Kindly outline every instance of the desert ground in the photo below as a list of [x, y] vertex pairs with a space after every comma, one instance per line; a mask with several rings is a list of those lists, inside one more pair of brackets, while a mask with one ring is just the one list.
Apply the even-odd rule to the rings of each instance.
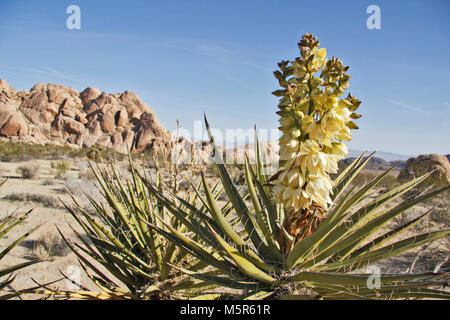
[[[15, 291], [37, 285], [32, 279], [42, 284], [61, 279], [61, 272], [71, 275], [79, 265], [76, 255], [68, 248], [59, 235], [57, 228], [71, 241], [78, 242], [69, 224], [81, 233], [82, 231], [73, 218], [62, 205], [61, 200], [70, 205], [72, 201], [67, 191], [70, 190], [88, 209], [89, 203], [83, 195], [83, 191], [100, 200], [101, 194], [96, 185], [95, 178], [91, 172], [86, 158], [71, 158], [66, 160], [35, 160], [0, 162], [0, 180], [8, 179], [0, 190], [0, 219], [12, 213], [20, 214], [32, 209], [30, 216], [4, 238], [0, 242], [2, 248], [32, 228], [41, 225], [39, 229], [32, 234], [1, 261], [0, 267], [21, 263], [37, 258], [43, 261], [16, 272], [16, 279], [13, 284]], [[450, 268], [449, 253], [450, 243], [449, 239], [444, 239], [376, 264], [384, 271], [393, 273], [428, 272], [438, 269], [442, 270]], [[434, 207], [434, 211], [420, 224], [402, 236], [407, 237], [413, 234], [449, 227], [448, 208], [448, 198], [444, 197], [410, 209], [401, 217], [386, 227], [393, 228], [412, 219]], [[98, 289], [81, 270], [81, 284], [94, 291]], [[31, 167], [38, 168], [33, 177], [24, 178], [20, 167]], [[63, 280], [51, 285], [61, 289], [69, 289], [67, 280]], [[45, 298], [45, 296], [33, 295], [23, 295], [27, 299]], [[376, 170], [367, 170], [362, 176], [381, 172]], [[375, 197], [386, 186], [381, 186], [371, 197]], [[66, 164], [62, 170], [57, 166], [62, 161]], [[122, 161], [121, 166], [126, 171], [127, 163]], [[392, 172], [393, 181], [399, 170]], [[402, 200], [396, 200], [391, 206], [397, 204]], [[238, 184], [239, 174], [235, 176]]]

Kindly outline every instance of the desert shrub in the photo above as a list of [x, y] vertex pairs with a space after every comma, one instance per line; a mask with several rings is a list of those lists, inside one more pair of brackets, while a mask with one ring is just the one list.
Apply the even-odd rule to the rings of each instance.
[[46, 233], [37, 240], [33, 241], [32, 253], [32, 257], [39, 260], [54, 260], [55, 257], [62, 257], [67, 255], [70, 253], [70, 249], [65, 242], [62, 237], [52, 231], [51, 233]]
[[60, 160], [55, 163], [53, 162], [52, 161], [51, 166], [52, 168], [56, 169], [57, 175], [58, 178], [66, 173], [70, 170], [70, 162], [66, 160]]
[[35, 179], [38, 177], [40, 168], [39, 164], [26, 164], [28, 165], [24, 165], [17, 168], [17, 173], [19, 173], [23, 179]]
[[446, 227], [450, 227], [450, 211], [448, 207], [446, 208], [434, 208], [436, 209], [432, 212], [430, 216], [430, 220], [436, 223]]
[[87, 158], [94, 161], [99, 161], [100, 159], [100, 151], [98, 149], [94, 148], [88, 150], [86, 154]]
[[13, 193], [15, 194], [9, 194], [3, 198], [3, 199], [11, 201], [30, 202], [32, 202], [40, 204], [45, 207], [50, 208], [58, 208], [61, 206], [59, 201], [55, 198], [51, 196], [39, 194], [17, 193]]

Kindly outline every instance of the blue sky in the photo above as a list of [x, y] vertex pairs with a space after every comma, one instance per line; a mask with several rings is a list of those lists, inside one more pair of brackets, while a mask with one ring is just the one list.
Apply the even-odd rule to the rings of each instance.
[[[19, 90], [29, 89], [37, 82], [64, 84], [81, 91], [89, 85], [110, 93], [133, 90], [153, 109], [164, 126], [172, 131], [178, 119], [183, 127], [192, 130], [195, 121], [201, 120], [205, 111], [212, 126], [222, 130], [230, 128], [277, 128], [276, 106], [278, 99], [269, 93], [277, 89], [277, 83], [272, 74], [278, 61], [298, 57], [297, 43], [303, 33], [310, 32], [318, 36], [322, 46], [327, 48], [328, 56], [337, 56], [350, 66], [351, 81], [350, 92], [362, 100], [360, 111], [364, 117], [357, 121], [360, 129], [353, 131], [354, 140], [349, 143], [349, 148], [377, 150], [412, 155], [427, 153], [450, 154], [450, 18], [450, 1], [309, 1], [155, 1], [92, 1], [0, 0], [0, 77]], [[73, 3], [81, 8], [81, 30], [66, 29], [66, 8]], [[381, 30], [368, 30], [366, 8], [373, 4], [381, 8]]]

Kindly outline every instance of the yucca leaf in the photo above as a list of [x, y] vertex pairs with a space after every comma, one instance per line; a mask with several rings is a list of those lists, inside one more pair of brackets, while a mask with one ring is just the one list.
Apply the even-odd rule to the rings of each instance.
[[248, 295], [242, 298], [242, 300], [262, 300], [267, 298], [273, 295], [275, 293], [272, 291], [266, 291], [262, 290], [264, 291], [259, 291], [250, 295]]
[[245, 245], [245, 243], [234, 230], [222, 214], [215, 201], [207, 183], [205, 176], [203, 172], [201, 172], [201, 176], [204, 190], [208, 204], [207, 202], [208, 207], [209, 205], [209, 210], [212, 216], [224, 234], [232, 240], [239, 245]]
[[42, 225], [40, 225], [36, 227], [27, 232], [17, 239], [3, 250], [0, 253], [0, 260], [15, 247], [19, 244], [27, 237], [39, 228]]
[[[339, 182], [335, 182], [335, 186], [331, 195], [330, 196], [333, 201], [337, 200], [345, 189], [349, 186], [354, 179], [370, 160], [374, 156], [375, 152], [372, 152], [363, 162], [363, 157], [365, 153], [363, 153], [344, 171], [344, 175], [342, 177], [338, 176]], [[350, 169], [347, 171], [349, 167]]]
[[267, 288], [261, 282], [249, 281], [244, 281], [227, 277], [223, 277], [215, 276], [209, 273], [200, 273], [192, 272], [183, 268], [173, 265], [172, 266], [173, 268], [182, 272], [183, 273], [188, 275], [194, 278], [212, 283], [223, 286], [236, 289], [257, 290], [261, 288]]
[[255, 152], [256, 160], [256, 171], [258, 179], [262, 184], [263, 186], [266, 182], [265, 177], [262, 171], [263, 171], [263, 164], [261, 160], [261, 152], [260, 148], [258, 135], [257, 130], [255, 125], [254, 130]]
[[350, 164], [343, 170], [340, 173], [334, 180], [334, 184], [333, 193], [337, 198], [336, 190], [345, 189], [342, 182], [350, 173], [355, 167], [357, 167], [366, 153], [366, 151], [364, 151], [357, 157], [353, 160], [351, 164]]
[[280, 252], [280, 248], [271, 229], [269, 224], [267, 215], [267, 211], [263, 209], [261, 205], [260, 200], [257, 195], [253, 182], [255, 175], [249, 163], [247, 155], [245, 155], [245, 171], [247, 184], [252, 202], [255, 209], [257, 221], [264, 235], [266, 241], [273, 257], [281, 259]]
[[430, 209], [429, 211], [422, 215], [412, 220], [406, 224], [398, 227], [382, 235], [371, 241], [362, 247], [358, 249], [351, 253], [351, 256], [354, 257], [377, 248], [415, 226], [426, 218], [433, 209]]
[[[375, 220], [371, 223], [368, 223], [365, 227], [361, 227], [358, 231], [353, 234], [353, 239], [349, 239], [347, 243], [351, 243], [354, 239], [359, 237], [360, 239], [354, 242], [350, 245], [343, 245], [344, 249], [336, 254], [336, 256], [339, 256], [341, 260], [344, 259], [355, 251], [359, 247], [372, 237], [381, 227], [385, 225], [395, 217], [387, 217], [385, 220], [381, 219], [381, 222]], [[394, 235], [397, 235], [404, 231], [405, 228], [402, 228], [396, 232], [390, 235], [387, 240], [393, 238]], [[361, 233], [368, 231], [365, 235]], [[424, 215], [424, 216], [428, 214], [432, 209], [431, 210]], [[371, 241], [372, 245], [375, 244]]]
[[[450, 188], [450, 184], [449, 186], [430, 192], [426, 194], [404, 202], [383, 214], [379, 216], [373, 220], [368, 222], [355, 232], [351, 235], [338, 244], [338, 248], [342, 249], [347, 247], [361, 239], [365, 240], [369, 238], [384, 225], [395, 217], [416, 204], [424, 201], [430, 198], [435, 196], [440, 193], [444, 192]], [[344, 258], [352, 252], [352, 250], [362, 241], [360, 241], [349, 250], [341, 257]]]
[[223, 185], [228, 196], [233, 205], [235, 211], [242, 220], [242, 223], [249, 237], [254, 245], [267, 255], [270, 255], [270, 251], [263, 240], [262, 231], [251, 214], [244, 201], [237, 190], [230, 177], [223, 162], [223, 160], [217, 151], [217, 147], [211, 132], [209, 124], [205, 115], [205, 123], [211, 144], [213, 147], [213, 156], [215, 160], [215, 164], [218, 169]]
[[[87, 254], [92, 258], [104, 266], [109, 272], [126, 285], [132, 288], [133, 282], [126, 276], [122, 273], [117, 271], [120, 269], [114, 267], [112, 264], [106, 262], [102, 258], [95, 254], [95, 252], [89, 253], [82, 247], [78, 245], [77, 247]], [[92, 270], [97, 274], [107, 281], [113, 284], [117, 287], [117, 284], [116, 284], [96, 267], [88, 260], [76, 250], [59, 229], [57, 228], [58, 231], [64, 241], [71, 250], [78, 258], [80, 260], [85, 264]], [[77, 234], [78, 238], [83, 241], [85, 246], [90, 247], [79, 234]], [[76, 231], [71, 227], [74, 232]]]
[[258, 198], [256, 192], [250, 170], [250, 167], [247, 155], [245, 153], [245, 165], [244, 169], [246, 178], [247, 186], [249, 190], [250, 198], [252, 202], [256, 215], [257, 222], [262, 231], [262, 232], [266, 239], [266, 241], [270, 241], [267, 239], [271, 239], [269, 235], [270, 235], [269, 227], [267, 221], [267, 220], [262, 211], [262, 208]]
[[367, 193], [370, 190], [374, 187], [384, 178], [396, 168], [396, 166], [393, 166], [382, 174], [376, 177], [371, 181], [364, 186], [354, 195], [347, 201], [345, 203], [339, 212], [336, 213], [336, 216], [338, 216], [342, 213], [344, 213], [349, 210], [355, 205], [360, 202]]
[[38, 260], [33, 260], [35, 261], [31, 261], [19, 264], [2, 269], [0, 269], [0, 277], [2, 277], [5, 275], [10, 274], [16, 271], [26, 267], [37, 263], [41, 261]]
[[[100, 172], [101, 178], [95, 170], [91, 165], [92, 170], [103, 190], [105, 194], [107, 200], [110, 206], [114, 209], [114, 213], [117, 213], [120, 218], [124, 224], [128, 226], [128, 228], [132, 233], [133, 236], [137, 241], [142, 250], [145, 248], [144, 244], [140, 240], [140, 238], [137, 232], [135, 227], [133, 225], [133, 217], [128, 213], [120, 202], [115, 195], [113, 195], [111, 186], [108, 186], [108, 179], [104, 176], [102, 172]], [[120, 182], [117, 183], [120, 185]]]
[[339, 270], [348, 266], [352, 271], [366, 266], [371, 263], [397, 255], [401, 253], [432, 241], [438, 240], [446, 237], [450, 234], [450, 230], [442, 230], [444, 231], [439, 231], [427, 233], [411, 237], [395, 243], [361, 255], [338, 262], [327, 263], [317, 267], [321, 269], [330, 271]]
[[[105, 293], [110, 295], [113, 297], [129, 297], [133, 299], [137, 299], [137, 296], [130, 292], [125, 290], [123, 290], [112, 284], [107, 282], [103, 279], [98, 278], [91, 274], [85, 266], [80, 262], [80, 265], [83, 269], [85, 273], [91, 281]], [[68, 280], [70, 280], [65, 274], [60, 271], [63, 276]]]
[[[211, 236], [207, 229], [202, 225], [203, 221], [202, 221], [195, 215], [190, 215], [178, 207], [168, 199], [154, 189], [148, 181], [144, 180], [145, 183], [148, 188], [161, 203], [188, 228], [188, 229], [197, 234], [206, 242], [212, 244], [217, 244], [214, 237]], [[187, 218], [196, 219], [192, 222]], [[197, 210], [197, 214], [204, 215], [201, 213]], [[161, 224], [162, 220], [158, 217], [157, 217], [160, 222]], [[192, 208], [196, 210], [195, 206]], [[179, 200], [182, 201], [181, 197]], [[216, 222], [212, 220], [214, 223]]]
[[[425, 175], [394, 189], [393, 192], [391, 192], [382, 195], [373, 201], [359, 209], [354, 213], [351, 216], [348, 222], [341, 224], [326, 236], [317, 247], [312, 257], [300, 265], [303, 268], [307, 268], [319, 262], [328, 257], [333, 255], [359, 240], [363, 237], [368, 235], [368, 233], [372, 234], [388, 221], [409, 207], [401, 207], [404, 209], [396, 213], [392, 216], [384, 217], [387, 219], [363, 223], [358, 223], [366, 217], [388, 203], [391, 202], [421, 182], [429, 175]], [[336, 222], [341, 221], [346, 215], [341, 214], [333, 221]], [[354, 231], [355, 225], [363, 225], [360, 229]], [[347, 237], [344, 240], [340, 241], [343, 237]], [[380, 176], [385, 176], [385, 173]], [[378, 180], [377, 178], [372, 181]]]
[[245, 274], [253, 278], [261, 281], [266, 283], [273, 284], [276, 280], [260, 269], [247, 259], [236, 249], [226, 243], [218, 234], [214, 232], [212, 228], [209, 228], [214, 235], [218, 241], [222, 248], [227, 254], [236, 264], [239, 269]]
[[112, 233], [94, 219], [87, 214], [84, 215], [84, 216], [86, 220], [87, 220], [98, 235], [98, 236], [102, 236], [103, 235], [114, 244], [117, 248], [121, 250], [129, 256], [131, 257], [139, 263], [146, 267], [150, 269], [153, 267], [150, 265], [135, 254], [125, 247], [125, 245], [118, 240]]
[[171, 227], [165, 222], [162, 219], [161, 222], [172, 232], [169, 233], [158, 227], [147, 222], [149, 225], [162, 235], [179, 246], [182, 247], [194, 256], [209, 263], [217, 268], [222, 271], [229, 272], [233, 270], [234, 266], [224, 259], [220, 261], [212, 254], [205, 248], [198, 243], [181, 234], [176, 230]]
[[[256, 177], [252, 171], [251, 172], [254, 179], [265, 210], [267, 211], [267, 214], [271, 233], [276, 240], [278, 235], [280, 231], [278, 226], [277, 217], [278, 214], [276, 209], [268, 194], [260, 181], [256, 179]], [[283, 262], [284, 258], [281, 253], [276, 255], [278, 259]]]
[[[292, 277], [292, 281], [304, 281], [313, 282], [319, 284], [347, 286], [367, 286], [367, 281], [372, 274], [360, 275], [362, 274], [342, 274], [338, 273], [316, 272], [301, 272]], [[424, 274], [412, 274], [404, 275], [382, 274], [379, 275], [380, 283], [382, 285], [402, 282], [426, 278], [430, 278], [439, 277], [439, 274], [428, 273]]]
[[[195, 281], [191, 279], [186, 279], [186, 280], [176, 285], [168, 287], [167, 290], [174, 292], [184, 290], [186, 294], [190, 293], [195, 294], [199, 292], [202, 292], [206, 290], [210, 290], [219, 287], [219, 285], [210, 283], [211, 282], [203, 281]], [[170, 264], [169, 267], [171, 267], [172, 268]]]
[[201, 295], [190, 298], [190, 300], [215, 300], [222, 296], [219, 294], [204, 294], [202, 295]]
[[[27, 218], [33, 210], [32, 209], [30, 210], [18, 218], [15, 219], [12, 215], [8, 217], [6, 217], [0, 226], [0, 238], [3, 238], [8, 232], [9, 231], [17, 225], [19, 224]], [[7, 224], [12, 221], [14, 222], [12, 223], [11, 223], [6, 227]], [[0, 186], [1, 188], [1, 184]]]

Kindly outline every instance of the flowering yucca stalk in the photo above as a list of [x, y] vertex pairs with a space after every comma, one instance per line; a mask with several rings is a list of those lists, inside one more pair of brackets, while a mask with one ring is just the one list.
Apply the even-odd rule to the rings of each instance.
[[[287, 211], [287, 215], [284, 225], [285, 231], [297, 241], [311, 234], [324, 217], [324, 213], [332, 202], [330, 195], [334, 186], [329, 174], [337, 174], [339, 160], [343, 159], [348, 152], [346, 145], [340, 140], [351, 140], [351, 129], [358, 129], [353, 120], [361, 116], [353, 112], [360, 106], [360, 101], [349, 94], [345, 99], [341, 97], [349, 86], [350, 75], [346, 74], [349, 67], [344, 66], [340, 60], [333, 58], [327, 61], [325, 48], [319, 49], [319, 40], [307, 32], [298, 44], [301, 55], [292, 62], [283, 61], [278, 64], [280, 70], [273, 73], [283, 88], [272, 93], [281, 98], [277, 108], [282, 135], [279, 141], [280, 149], [280, 169], [271, 179], [277, 202], [282, 203]], [[290, 242], [290, 247], [284, 244], [287, 253], [295, 242]]]
[[[217, 149], [208, 123], [205, 118], [206, 125], [213, 151], [213, 156], [223, 189], [230, 201], [221, 207], [204, 173], [202, 177], [202, 190], [193, 187], [199, 197], [192, 203], [173, 199], [144, 178], [143, 182], [159, 202], [186, 227], [186, 232], [179, 232], [167, 221], [161, 221], [163, 226], [147, 223], [152, 229], [208, 266], [204, 270], [196, 272], [181, 267], [173, 266], [191, 277], [227, 288], [226, 291], [203, 292], [210, 297], [225, 297], [252, 299], [386, 299], [409, 298], [450, 298], [449, 293], [435, 289], [446, 281], [449, 273], [421, 274], [380, 274], [380, 287], [374, 290], [367, 285], [370, 274], [365, 274], [364, 267], [433, 241], [448, 237], [450, 230], [422, 233], [399, 241], [398, 236], [422, 221], [428, 212], [395, 229], [378, 233], [388, 223], [413, 206], [449, 189], [449, 186], [407, 199], [390, 208], [385, 207], [419, 184], [430, 175], [424, 175], [379, 195], [372, 200], [364, 202], [368, 195], [394, 168], [388, 170], [362, 186], [349, 187], [359, 173], [370, 160], [373, 154], [364, 159], [364, 153], [345, 169], [332, 181], [328, 175], [337, 170], [337, 161], [345, 155], [346, 147], [337, 140], [351, 139], [350, 129], [357, 126], [349, 119], [360, 117], [354, 113], [360, 102], [352, 96], [339, 100], [348, 83], [347, 67], [334, 58], [326, 63], [325, 51], [318, 49], [318, 41], [307, 33], [300, 43], [302, 56], [288, 66], [289, 62], [280, 63], [281, 72], [275, 73], [285, 89], [275, 93], [283, 97], [280, 102], [283, 135], [280, 142], [282, 151], [281, 171], [268, 182], [264, 175], [258, 141], [255, 136], [256, 166], [251, 166], [246, 158], [245, 169], [247, 194], [242, 195], [234, 183]], [[313, 76], [323, 68], [319, 79]], [[319, 220], [314, 216], [320, 214], [324, 215]], [[293, 188], [284, 182], [295, 183]]]

